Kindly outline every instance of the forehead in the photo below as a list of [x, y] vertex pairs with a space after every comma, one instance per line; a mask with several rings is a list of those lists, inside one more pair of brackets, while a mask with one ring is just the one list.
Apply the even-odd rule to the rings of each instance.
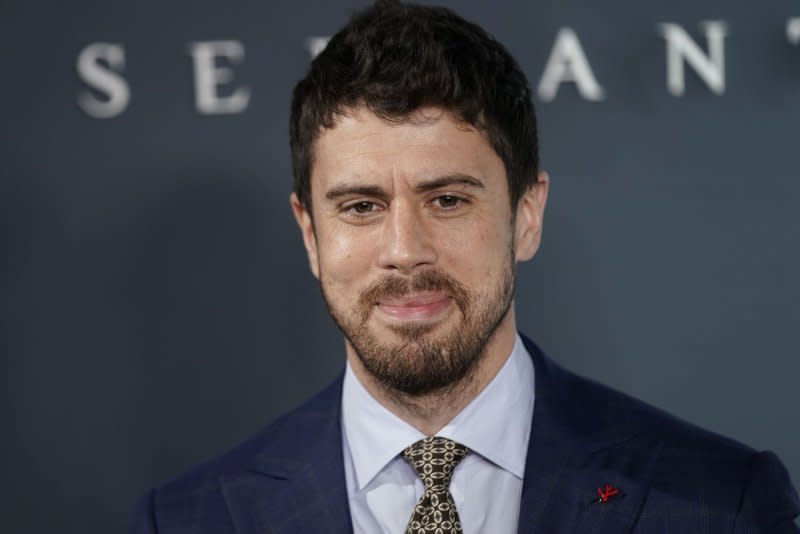
[[399, 179], [411, 183], [446, 174], [466, 174], [486, 181], [487, 188], [496, 185], [506, 187], [505, 165], [489, 143], [484, 133], [456, 118], [450, 113], [437, 108], [423, 108], [403, 120], [391, 121], [380, 118], [366, 108], [349, 108], [338, 117], [332, 128], [324, 130], [315, 142], [313, 164], [311, 176], [312, 196], [316, 197], [342, 181], [382, 181]]

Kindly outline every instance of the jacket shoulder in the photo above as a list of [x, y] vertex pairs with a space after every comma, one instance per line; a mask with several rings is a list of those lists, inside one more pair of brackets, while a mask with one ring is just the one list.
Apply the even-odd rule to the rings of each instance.
[[325, 388], [300, 406], [282, 415], [234, 447], [174, 478], [159, 489], [160, 492], [170, 493], [200, 490], [209, 484], [213, 486], [220, 477], [240, 473], [252, 468], [265, 458], [299, 456], [298, 446], [318, 435], [321, 425], [330, 424], [332, 417], [338, 417], [341, 393], [341, 376]]
[[711, 453], [734, 457], [746, 460], [756, 453], [754, 449], [738, 441], [701, 427], [644, 401], [595, 381], [561, 369], [574, 402], [583, 406], [592, 406], [593, 417], [598, 427], [612, 428], [617, 435], [646, 435], [656, 438], [663, 443], [662, 454], [684, 453], [702, 456]]
[[[566, 425], [578, 430], [578, 438], [599, 448], [594, 456], [589, 455], [599, 468], [608, 467], [602, 463], [621, 459], [648, 458], [650, 495], [648, 499], [650, 517], [666, 516], [679, 510], [695, 510], [699, 514], [707, 514], [712, 524], [735, 525], [734, 532], [797, 532], [792, 520], [800, 510], [800, 502], [786, 469], [774, 453], [767, 451], [758, 451], [749, 446], [686, 421], [636, 398], [560, 367], [546, 357], [534, 344], [536, 372], [545, 374], [543, 395], [550, 396], [545, 402], [551, 406], [560, 405], [558, 412]], [[602, 450], [606, 446], [615, 450], [615, 455], [604, 457]], [[537, 376], [537, 403], [540, 398]]]
[[632, 396], [563, 368], [551, 359], [529, 339], [523, 338], [534, 361], [536, 376], [536, 402], [547, 406], [547, 411], [558, 414], [556, 419], [580, 439], [590, 442], [603, 435], [608, 439], [621, 441], [631, 436], [648, 436], [663, 443], [664, 451], [683, 451], [689, 454], [703, 455], [712, 452], [745, 459], [756, 453], [753, 449], [739, 442], [702, 428]]
[[276, 459], [289, 470], [294, 458], [298, 464], [304, 457], [303, 447], [313, 443], [323, 429], [338, 424], [342, 381], [340, 377], [304, 404], [279, 417], [251, 436], [227, 451], [200, 464], [146, 493], [137, 503], [134, 513], [131, 534], [148, 534], [158, 532], [182, 532], [187, 525], [213, 525], [215, 534], [233, 532], [223, 490], [223, 480], [247, 475], [251, 471], [258, 471], [260, 465], [272, 462], [277, 465]]

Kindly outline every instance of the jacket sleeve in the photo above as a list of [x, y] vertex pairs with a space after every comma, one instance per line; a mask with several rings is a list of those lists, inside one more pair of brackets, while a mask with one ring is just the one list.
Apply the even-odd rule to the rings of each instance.
[[749, 482], [743, 494], [734, 532], [736, 534], [796, 534], [800, 531], [794, 519], [800, 512], [800, 500], [796, 491], [792, 484], [786, 469], [774, 453], [767, 451], [756, 454], [750, 472]]
[[143, 496], [137, 502], [134, 510], [129, 534], [157, 534], [157, 530], [155, 522], [154, 507], [154, 500], [155, 490], [150, 490]]

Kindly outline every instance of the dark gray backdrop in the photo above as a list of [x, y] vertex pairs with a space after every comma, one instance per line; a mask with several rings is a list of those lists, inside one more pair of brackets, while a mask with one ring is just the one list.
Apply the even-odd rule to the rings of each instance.
[[[237, 442], [329, 381], [343, 366], [342, 343], [321, 302], [287, 204], [290, 185], [287, 128], [290, 89], [309, 63], [306, 38], [332, 34], [359, 2], [265, 1], [225, 4], [208, 0], [100, 2], [0, 2], [0, 149], [3, 267], [0, 282], [3, 321], [2, 532], [122, 532], [136, 495]], [[520, 326], [560, 362], [692, 421], [756, 447], [775, 449], [800, 481], [800, 432], [797, 427], [800, 303], [797, 201], [800, 197], [800, 49], [787, 35], [787, 19], [800, 16], [798, 1], [525, 1], [505, 2], [446, 2], [493, 33], [517, 56], [535, 88], [560, 27], [574, 28], [606, 98], [589, 103], [568, 83], [549, 104], [538, 98], [543, 164], [553, 177], [543, 247], [535, 260], [520, 269], [517, 304]], [[240, 40], [247, 52], [232, 86], [250, 86], [250, 104], [241, 114], [204, 115], [195, 110], [189, 42], [221, 39]], [[688, 68], [685, 95], [677, 98], [667, 91], [665, 43], [656, 26], [664, 21], [681, 24], [704, 49], [703, 20], [725, 20], [726, 94], [716, 95]], [[130, 104], [117, 118], [90, 118], [77, 107], [77, 95], [87, 89], [74, 68], [79, 52], [94, 41], [124, 44]]]

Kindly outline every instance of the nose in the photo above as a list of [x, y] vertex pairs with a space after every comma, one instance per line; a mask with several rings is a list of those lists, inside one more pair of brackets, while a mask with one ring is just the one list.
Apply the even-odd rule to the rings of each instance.
[[429, 231], [424, 220], [424, 214], [420, 213], [412, 206], [398, 202], [390, 210], [384, 221], [384, 226], [378, 261], [382, 268], [395, 270], [403, 274], [410, 274], [416, 268], [428, 265], [433, 265], [437, 259], [436, 251]]

